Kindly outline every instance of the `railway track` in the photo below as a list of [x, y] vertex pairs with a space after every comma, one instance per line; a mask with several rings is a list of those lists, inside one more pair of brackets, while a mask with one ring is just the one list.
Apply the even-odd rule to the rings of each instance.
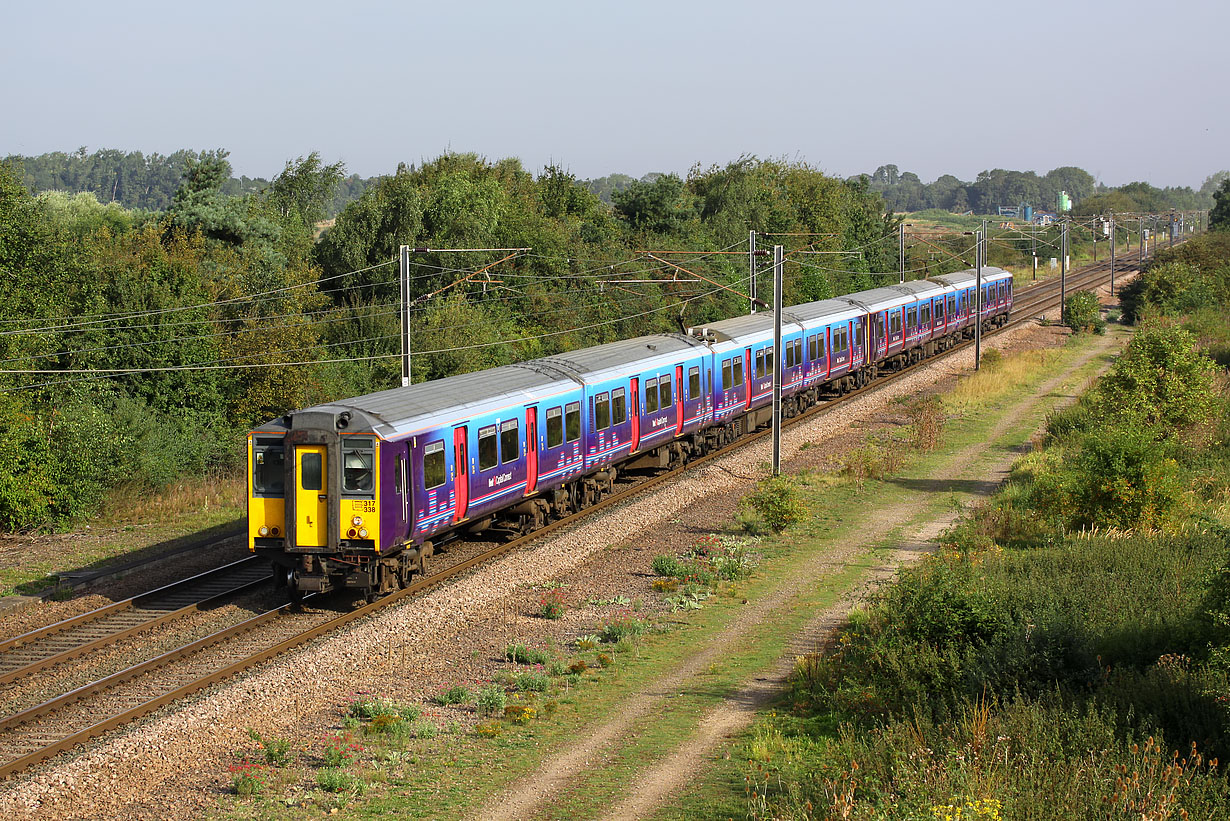
[[[728, 447], [695, 459], [682, 468], [652, 476], [608, 496], [581, 512], [554, 522], [528, 535], [502, 543], [416, 581], [400, 591], [338, 616], [287, 604], [0, 720], [0, 778], [8, 777], [176, 701], [382, 609], [415, 596], [461, 574], [677, 477], [686, 472], [772, 434], [766, 429], [747, 434]], [[1014, 295], [1014, 317], [1004, 328], [1016, 326], [1060, 305], [1059, 280], [1053, 277]], [[944, 353], [889, 374], [856, 391], [825, 401], [785, 423], [793, 424], [827, 412], [856, 397], [876, 391], [894, 379], [973, 344], [965, 340]], [[1094, 287], [1109, 280], [1109, 262], [1088, 266], [1067, 276], [1068, 292]], [[149, 623], [122, 628], [132, 633], [154, 626]], [[1117, 272], [1126, 274], [1137, 270], [1134, 266], [1120, 265]], [[57, 633], [54, 625], [45, 629], [48, 639]]]

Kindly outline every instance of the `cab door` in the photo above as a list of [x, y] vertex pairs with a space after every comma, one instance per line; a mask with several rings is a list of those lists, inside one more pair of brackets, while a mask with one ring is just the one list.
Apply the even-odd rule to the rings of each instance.
[[322, 445], [296, 447], [296, 497], [295, 501], [296, 521], [295, 541], [297, 547], [325, 547], [328, 542], [328, 499], [326, 490], [327, 464], [326, 448]]
[[538, 439], [536, 422], [537, 418], [537, 407], [531, 407], [526, 409], [526, 451], [527, 479], [526, 494], [529, 495], [535, 491], [538, 479]]
[[630, 453], [634, 453], [639, 449], [640, 433], [640, 417], [641, 413], [639, 387], [639, 377], [633, 377], [630, 381], [630, 400], [631, 436]]

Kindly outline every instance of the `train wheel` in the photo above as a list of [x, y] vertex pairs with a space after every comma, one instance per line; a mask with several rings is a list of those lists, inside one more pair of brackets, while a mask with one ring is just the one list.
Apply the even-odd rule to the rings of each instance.
[[283, 574], [283, 585], [286, 591], [289, 601], [295, 604], [301, 603], [303, 599], [303, 591], [299, 590], [297, 583], [297, 574], [293, 569], [285, 568]]

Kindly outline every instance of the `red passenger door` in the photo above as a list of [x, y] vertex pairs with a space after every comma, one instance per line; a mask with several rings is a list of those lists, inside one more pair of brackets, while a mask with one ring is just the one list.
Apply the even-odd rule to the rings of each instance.
[[[743, 364], [743, 385], [745, 392], [745, 408], [750, 409], [753, 398], [753, 394], [750, 367], [753, 361], [752, 353], [752, 349], [749, 347], [745, 349], [745, 354]], [[774, 350], [774, 365], [776, 368], [780, 360], [780, 352]]]
[[685, 413], [684, 408], [684, 396], [683, 365], [678, 365], [675, 370], [676, 402], [676, 412], [677, 416], [675, 432], [677, 436], [683, 431]]
[[536, 423], [537, 407], [531, 407], [526, 410], [526, 442], [527, 464], [527, 480], [526, 495], [535, 492], [538, 476], [538, 443]]
[[639, 418], [641, 414], [640, 407], [639, 378], [635, 377], [630, 380], [630, 403], [631, 425], [631, 436], [630, 453], [636, 452], [639, 446], [640, 431], [639, 428]]
[[454, 432], [454, 450], [455, 472], [454, 482], [455, 500], [454, 522], [458, 522], [465, 518], [468, 506], [468, 465], [467, 442], [467, 428], [459, 425]]

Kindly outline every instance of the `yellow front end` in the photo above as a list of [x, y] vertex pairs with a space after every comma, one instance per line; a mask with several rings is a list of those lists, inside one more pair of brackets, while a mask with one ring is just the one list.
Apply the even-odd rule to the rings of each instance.
[[[261, 436], [262, 443], [259, 448], [255, 447], [253, 434], [249, 434], [247, 453], [248, 470], [247, 474], [248, 526], [249, 550], [255, 551], [258, 538], [283, 538], [286, 532], [285, 521], [285, 500], [280, 487], [272, 483], [282, 470], [280, 445], [273, 447], [274, 437]], [[257, 476], [270, 483], [265, 487], [257, 488]]]
[[339, 539], [360, 540], [371, 540], [375, 547], [376, 552], [380, 552], [380, 522], [379, 518], [380, 480], [380, 471], [375, 467], [379, 465], [379, 442], [375, 441], [373, 445], [371, 468], [372, 483], [371, 488], [374, 499], [355, 499], [343, 498], [340, 507]]

